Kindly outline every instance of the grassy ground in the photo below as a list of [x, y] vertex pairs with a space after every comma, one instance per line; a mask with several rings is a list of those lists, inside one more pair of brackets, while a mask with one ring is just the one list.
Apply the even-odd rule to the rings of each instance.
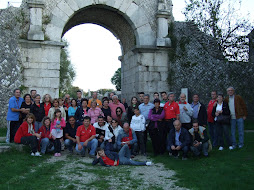
[[[243, 149], [237, 149], [232, 151], [226, 150], [223, 151], [213, 150], [208, 158], [191, 158], [187, 161], [183, 161], [179, 159], [175, 159], [165, 154], [164, 156], [152, 157], [153, 161], [157, 163], [163, 163], [165, 167], [176, 172], [174, 178], [178, 179], [176, 185], [193, 189], [217, 189], [215, 190], [226, 189], [253, 189], [254, 183], [253, 178], [254, 180], [254, 133], [245, 133], [245, 145]], [[23, 189], [59, 189], [59, 183], [65, 187], [62, 189], [78, 189], [74, 184], [83, 184], [79, 181], [74, 179], [70, 181], [59, 177], [59, 169], [65, 166], [66, 162], [73, 163], [77, 161], [77, 157], [72, 157], [68, 156], [66, 160], [59, 161], [54, 163], [50, 163], [45, 162], [53, 156], [49, 155], [46, 155], [42, 157], [31, 157], [29, 154], [29, 148], [27, 147], [22, 153], [15, 150], [0, 154], [0, 189], [12, 189], [16, 190]], [[89, 182], [89, 187], [93, 187], [96, 189], [108, 189], [111, 185], [106, 182], [105, 176], [110, 176], [115, 177], [124, 183], [129, 180], [134, 181], [131, 184], [126, 182], [133, 189], [134, 189], [144, 182], [135, 180], [129, 178], [130, 172], [128, 167], [124, 169], [120, 167], [115, 169], [107, 168], [101, 169], [102, 167], [97, 166], [93, 167], [88, 163], [84, 163], [87, 168], [77, 167], [73, 170], [68, 171], [70, 176], [76, 174], [82, 175], [86, 178], [87, 173], [92, 173], [98, 177], [98, 180]], [[251, 122], [245, 124], [251, 129], [254, 129], [254, 124]], [[5, 136], [6, 132], [7, 131], [0, 128], [0, 136]], [[151, 154], [151, 143], [149, 142], [148, 147], [149, 154]], [[157, 189], [151, 186], [149, 189]]]
[[159, 157], [159, 156], [154, 158], [155, 162], [159, 162], [165, 164], [166, 167], [173, 170], [177, 172], [176, 176], [179, 180], [176, 185], [193, 189], [209, 189], [213, 190], [228, 189], [246, 189], [253, 189], [254, 183], [254, 151], [254, 133], [245, 133], [245, 147], [242, 149], [237, 149], [232, 151], [226, 150], [223, 151], [213, 150], [208, 158], [192, 158], [186, 161], [181, 161], [183, 160], [173, 158], [166, 155]]

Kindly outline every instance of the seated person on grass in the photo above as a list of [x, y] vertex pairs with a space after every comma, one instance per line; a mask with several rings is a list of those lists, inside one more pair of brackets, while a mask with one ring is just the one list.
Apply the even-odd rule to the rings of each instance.
[[109, 166], [128, 165], [143, 166], [147, 165], [148, 166], [152, 164], [151, 162], [142, 162], [131, 160], [130, 156], [131, 158], [130, 150], [127, 144], [125, 144], [121, 149], [117, 155], [117, 153], [108, 151], [104, 152], [104, 150], [100, 148], [97, 148], [97, 155], [92, 164], [95, 165], [98, 163], [99, 163], [103, 166]]
[[41, 134], [41, 138], [40, 138], [39, 142], [41, 149], [41, 153], [44, 154], [47, 152], [52, 152], [54, 151], [54, 147], [53, 140], [50, 136], [50, 129], [51, 121], [49, 117], [47, 116], [43, 118], [42, 122], [42, 126], [39, 130], [38, 133]]
[[64, 129], [65, 137], [66, 138], [65, 141], [65, 145], [69, 151], [70, 154], [74, 153], [73, 152], [73, 147], [76, 146], [76, 135], [77, 129], [79, 126], [78, 122], [76, 122], [76, 120], [74, 116], [69, 116], [69, 121], [66, 125], [66, 128]]
[[134, 151], [137, 150], [137, 138], [134, 130], [130, 128], [130, 127], [129, 123], [124, 123], [123, 127], [124, 128], [120, 130], [117, 138], [117, 142], [118, 150], [120, 150], [126, 143], [131, 151], [132, 157], [135, 155]]
[[98, 146], [102, 148], [104, 148], [104, 140], [106, 132], [106, 131], [108, 128], [109, 124], [106, 122], [105, 121], [103, 116], [99, 116], [98, 118], [98, 122], [94, 123], [93, 126], [95, 127], [96, 133], [96, 138], [98, 141]]
[[181, 127], [181, 122], [178, 120], [177, 120], [173, 122], [174, 128], [170, 130], [168, 137], [168, 139], [167, 150], [169, 151], [169, 155], [173, 155], [177, 159], [179, 155], [179, 151], [183, 151], [182, 160], [186, 160], [189, 148], [190, 142], [190, 135], [188, 131], [184, 128]]
[[191, 135], [192, 139], [192, 145], [190, 147], [191, 151], [193, 152], [195, 156], [199, 156], [201, 152], [202, 152], [205, 157], [209, 156], [208, 155], [209, 144], [210, 146], [211, 144], [209, 140], [209, 137], [208, 137], [206, 128], [202, 127], [204, 126], [199, 126], [198, 121], [196, 120], [193, 121], [193, 126], [189, 131]]
[[76, 149], [77, 153], [81, 154], [81, 156], [85, 156], [85, 152], [86, 148], [88, 148], [90, 149], [89, 156], [92, 158], [96, 157], [95, 156], [95, 152], [98, 145], [98, 140], [94, 137], [96, 137], [96, 132], [94, 127], [90, 124], [91, 120], [92, 119], [88, 116], [84, 117], [83, 125], [79, 126], [77, 130], [76, 137], [77, 144], [76, 145]]
[[32, 113], [28, 113], [30, 114], [27, 114], [25, 121], [23, 122], [17, 131], [15, 136], [14, 138], [14, 142], [17, 143], [27, 145], [29, 145], [31, 148], [32, 149], [31, 156], [41, 156], [39, 152], [38, 151], [38, 140], [41, 136], [41, 135], [35, 132], [35, 128], [34, 124], [36, 120], [34, 115]]

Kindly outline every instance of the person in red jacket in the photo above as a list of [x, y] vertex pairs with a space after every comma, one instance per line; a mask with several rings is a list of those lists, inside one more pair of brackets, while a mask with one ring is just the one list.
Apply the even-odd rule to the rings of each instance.
[[52, 136], [51, 138], [50, 133], [50, 129], [51, 121], [49, 117], [44, 117], [42, 121], [42, 126], [39, 130], [38, 132], [41, 136], [39, 143], [41, 148], [41, 153], [44, 154], [47, 152], [52, 152], [54, 149]]
[[217, 93], [216, 91], [212, 91], [211, 94], [211, 98], [213, 98], [209, 101], [207, 109], [207, 118], [208, 124], [210, 135], [212, 142], [212, 146], [215, 147], [216, 147], [218, 143], [217, 142], [217, 137], [218, 135], [216, 130], [216, 126], [214, 121], [214, 117], [212, 115], [212, 111], [215, 104], [216, 101], [217, 103]]
[[26, 145], [30, 145], [31, 149], [32, 147], [32, 151], [31, 155], [34, 156], [41, 156], [39, 152], [38, 151], [38, 139], [40, 139], [41, 135], [35, 132], [34, 124], [36, 120], [34, 115], [32, 113], [28, 113], [30, 114], [27, 114], [25, 121], [23, 122], [16, 133], [15, 137], [14, 138], [14, 142], [17, 143]]

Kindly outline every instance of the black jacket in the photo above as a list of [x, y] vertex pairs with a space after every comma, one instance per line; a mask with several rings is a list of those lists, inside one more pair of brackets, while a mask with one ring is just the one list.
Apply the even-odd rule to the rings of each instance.
[[207, 125], [207, 112], [206, 108], [204, 104], [200, 103], [201, 104], [198, 115], [198, 119], [199, 125], [203, 126], [206, 125]]
[[[179, 141], [182, 143], [181, 147], [188, 146], [189, 146], [191, 142], [190, 138], [190, 134], [185, 128], [181, 127], [181, 133], [179, 137]], [[168, 142], [167, 144], [169, 150], [172, 145], [176, 146], [175, 145], [175, 128], [174, 128], [170, 130], [168, 137]]]
[[42, 103], [41, 103], [39, 108], [35, 103], [31, 106], [30, 111], [30, 113], [33, 113], [36, 119], [36, 121], [41, 122], [42, 120], [45, 116], [44, 104]]
[[[82, 116], [84, 116], [84, 112], [83, 107], [78, 107], [75, 113], [75, 118], [77, 122], [83, 122], [84, 121], [84, 117]], [[89, 108], [88, 106], [86, 110], [87, 112], [88, 113]]]
[[[223, 101], [222, 106], [222, 115], [230, 115], [230, 112], [229, 107], [227, 102]], [[217, 117], [215, 116], [216, 110], [217, 105], [213, 107], [212, 114], [213, 117]]]

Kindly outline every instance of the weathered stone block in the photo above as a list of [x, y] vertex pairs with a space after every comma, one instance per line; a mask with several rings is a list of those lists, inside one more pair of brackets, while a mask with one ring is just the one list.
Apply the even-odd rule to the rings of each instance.
[[64, 27], [66, 23], [66, 21], [64, 21], [59, 17], [53, 15], [51, 20], [51, 24], [55, 26], [60, 28], [64, 28]]
[[127, 13], [128, 17], [132, 17], [132, 16], [138, 9], [139, 8], [137, 4], [133, 3], [131, 3], [131, 4], [126, 11], [126, 15]]
[[51, 39], [49, 40], [56, 41], [61, 41], [61, 37], [63, 29], [64, 28], [60, 28], [55, 26], [51, 24], [49, 24], [48, 26], [47, 24], [46, 31], [47, 36]]
[[95, 0], [76, 0], [76, 2], [80, 8], [82, 8], [90, 5], [95, 4], [94, 1]]
[[52, 10], [52, 14], [59, 18], [61, 18], [61, 20], [66, 21], [64, 22], [68, 21], [69, 18], [66, 13], [57, 7], [55, 7], [54, 10], [53, 12]]
[[79, 8], [79, 7], [76, 2], [75, 0], [65, 0], [69, 6], [74, 12], [78, 10]]
[[132, 0], [127, 0], [123, 1], [123, 2], [119, 8], [119, 10], [123, 12], [124, 14], [126, 11], [130, 6], [132, 2]]
[[70, 17], [74, 12], [70, 7], [65, 1], [61, 1], [61, 2], [57, 4], [57, 8], [58, 6], [60, 10], [61, 9], [66, 15]]

